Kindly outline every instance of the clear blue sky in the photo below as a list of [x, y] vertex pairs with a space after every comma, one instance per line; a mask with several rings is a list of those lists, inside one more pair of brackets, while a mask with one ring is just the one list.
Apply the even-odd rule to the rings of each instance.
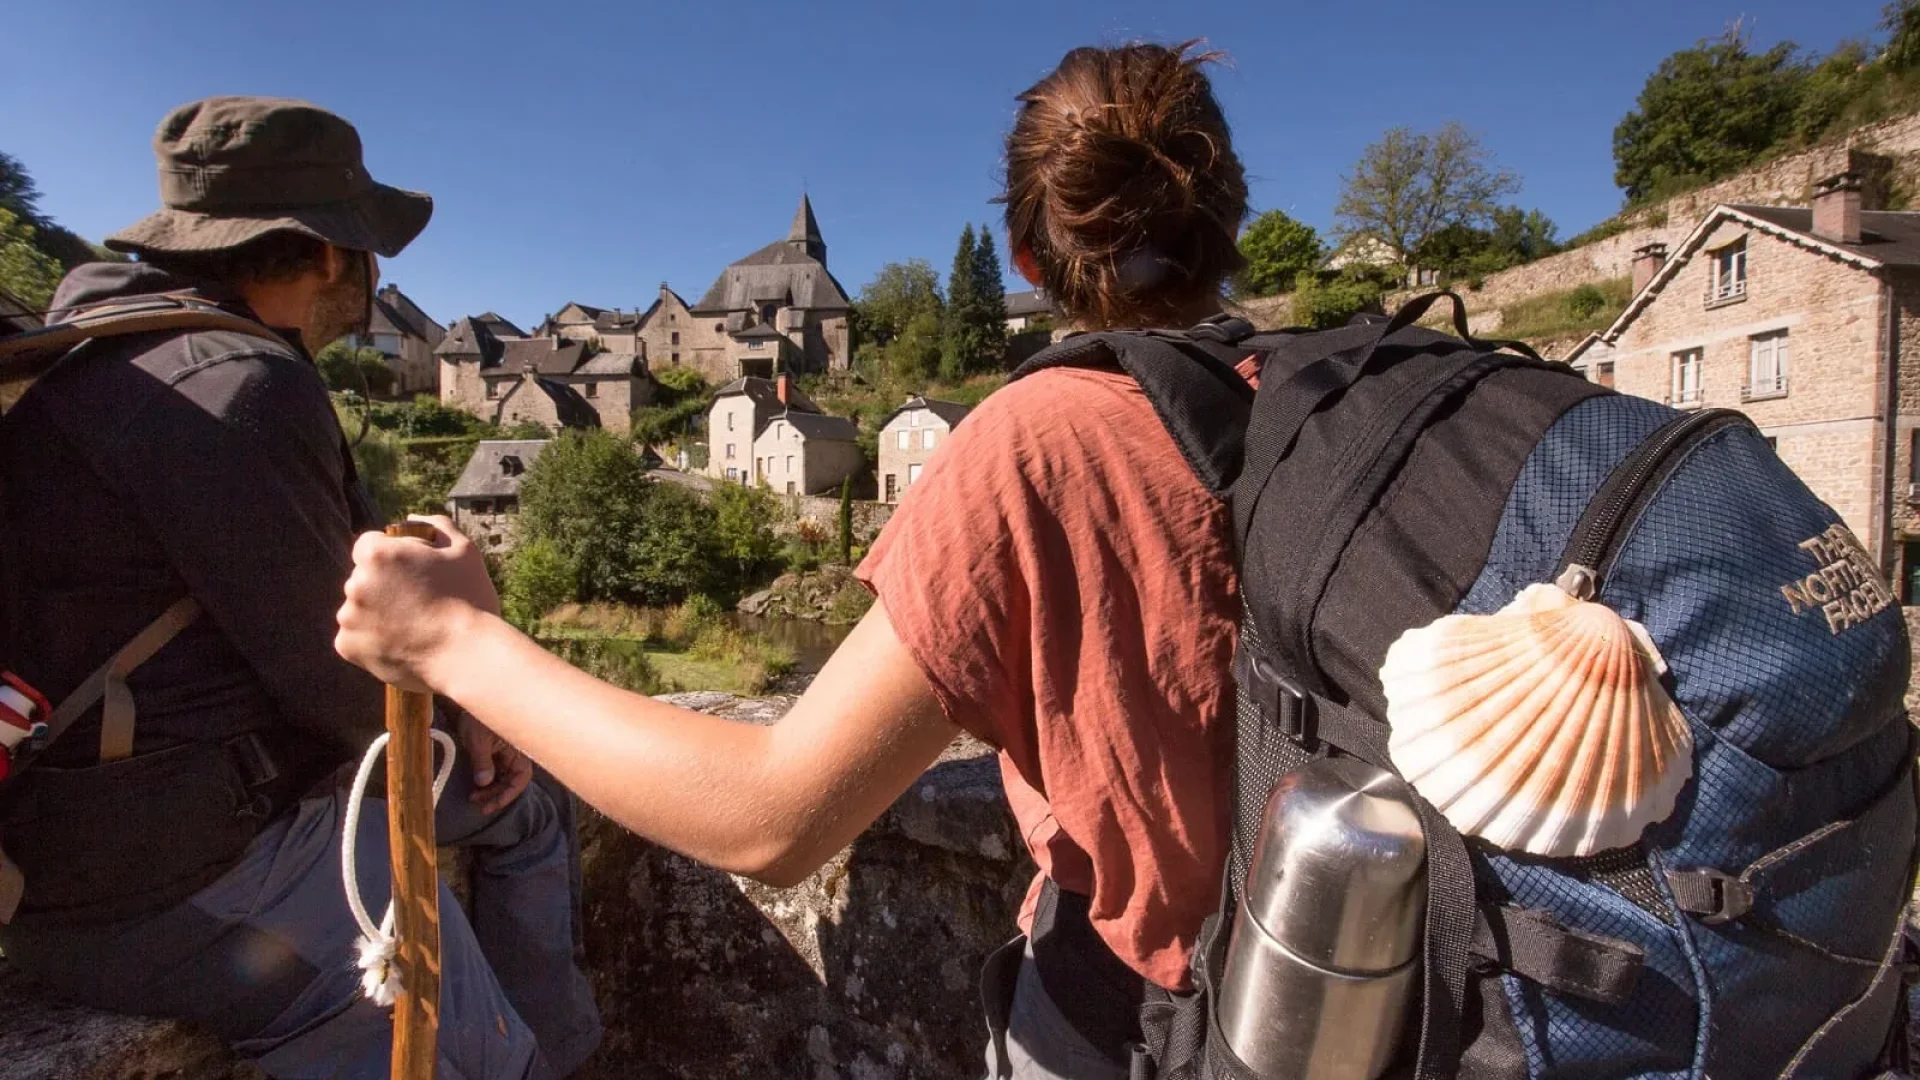
[[1251, 177], [1255, 210], [1279, 208], [1325, 230], [1344, 170], [1386, 127], [1464, 121], [1526, 182], [1518, 202], [1545, 210], [1570, 236], [1614, 211], [1610, 132], [1660, 58], [1746, 15], [1760, 47], [1788, 38], [1817, 51], [1875, 31], [1881, 0], [1618, 0], [1608, 3], [1514, 0], [1455, 3], [1111, 0], [1105, 3], [578, 3], [141, 0], [22, 2], [9, 5], [0, 73], [0, 149], [22, 159], [44, 192], [42, 208], [67, 227], [96, 240], [156, 206], [150, 134], [169, 107], [204, 95], [250, 93], [306, 98], [342, 113], [359, 127], [376, 177], [435, 195], [436, 216], [425, 234], [383, 272], [441, 322], [493, 307], [526, 326], [571, 299], [607, 307], [646, 306], [662, 279], [695, 300], [726, 263], [784, 235], [803, 185], [812, 195], [837, 277], [855, 293], [883, 263], [920, 256], [946, 272], [963, 222], [994, 221], [1000, 142], [1013, 117], [1013, 98], [1077, 44], [1204, 37], [1234, 58], [1215, 78]]

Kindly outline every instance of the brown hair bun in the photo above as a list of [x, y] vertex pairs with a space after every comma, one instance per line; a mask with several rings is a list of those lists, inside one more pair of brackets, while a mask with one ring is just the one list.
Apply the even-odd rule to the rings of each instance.
[[1007, 142], [1006, 217], [1012, 251], [1031, 251], [1044, 286], [1071, 318], [1087, 328], [1164, 325], [1218, 294], [1223, 282], [1243, 264], [1235, 242], [1248, 200], [1244, 171], [1232, 147], [1228, 126], [1203, 69], [1219, 53], [1194, 53], [1195, 41], [1175, 46], [1136, 44], [1113, 48], [1079, 48], [1067, 53], [1056, 70], [1018, 97], [1023, 105]]

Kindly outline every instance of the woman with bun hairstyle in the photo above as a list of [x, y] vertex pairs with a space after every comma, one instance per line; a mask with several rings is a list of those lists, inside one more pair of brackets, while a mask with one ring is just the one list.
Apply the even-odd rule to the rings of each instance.
[[[999, 750], [1009, 802], [1040, 870], [1019, 918], [1025, 934], [988, 963], [992, 1076], [1124, 1078], [1145, 987], [1188, 988], [1188, 962], [1203, 919], [1214, 910], [1228, 845], [1231, 775], [1230, 678], [1238, 600], [1226, 507], [1197, 481], [1138, 386], [1120, 372], [1057, 368], [1024, 377], [984, 400], [935, 455], [857, 572], [879, 599], [788, 714], [770, 727], [731, 723], [614, 688], [573, 669], [503, 622], [479, 552], [442, 518], [438, 544], [363, 536], [339, 618], [338, 651], [387, 681], [450, 696], [625, 828], [705, 863], [780, 886], [801, 881], [873, 822], [964, 728]], [[1241, 264], [1235, 241], [1247, 204], [1244, 174], [1203, 67], [1213, 58], [1187, 45], [1076, 49], [1025, 94], [1006, 148], [1005, 218], [1015, 266], [1054, 300], [1076, 329], [1185, 328], [1219, 313], [1222, 285]]]

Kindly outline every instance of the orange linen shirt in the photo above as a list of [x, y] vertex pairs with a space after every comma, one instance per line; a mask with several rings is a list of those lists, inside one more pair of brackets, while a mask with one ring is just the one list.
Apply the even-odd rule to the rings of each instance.
[[[1233, 747], [1230, 662], [1236, 639], [1239, 601], [1226, 506], [1198, 483], [1136, 383], [1119, 373], [1060, 369], [1030, 375], [993, 394], [961, 423], [910, 489], [857, 573], [879, 599], [952, 722], [999, 749], [1009, 803], [1042, 874], [1091, 899], [1091, 923], [1108, 946], [1134, 970], [1169, 990], [1188, 987], [1188, 961], [1202, 920], [1215, 908], [1229, 840]], [[1040, 882], [1035, 879], [1019, 919], [1029, 929]]]

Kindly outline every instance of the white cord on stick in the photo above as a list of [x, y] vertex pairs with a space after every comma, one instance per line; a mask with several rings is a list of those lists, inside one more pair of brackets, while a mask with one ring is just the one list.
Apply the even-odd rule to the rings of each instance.
[[[376, 926], [364, 906], [356, 872], [356, 842], [363, 797], [374, 766], [391, 737], [383, 732], [370, 745], [357, 771], [350, 793], [345, 816], [342, 863], [345, 892], [349, 908], [361, 931], [356, 947], [363, 991], [367, 997], [383, 1008], [392, 1006], [402, 989], [397, 965], [393, 963], [397, 947], [397, 938], [393, 932], [395, 914], [391, 897], [380, 923]], [[457, 746], [451, 736], [439, 730], [430, 730], [429, 734], [444, 750], [432, 787], [433, 800], [436, 805], [451, 775]]]

